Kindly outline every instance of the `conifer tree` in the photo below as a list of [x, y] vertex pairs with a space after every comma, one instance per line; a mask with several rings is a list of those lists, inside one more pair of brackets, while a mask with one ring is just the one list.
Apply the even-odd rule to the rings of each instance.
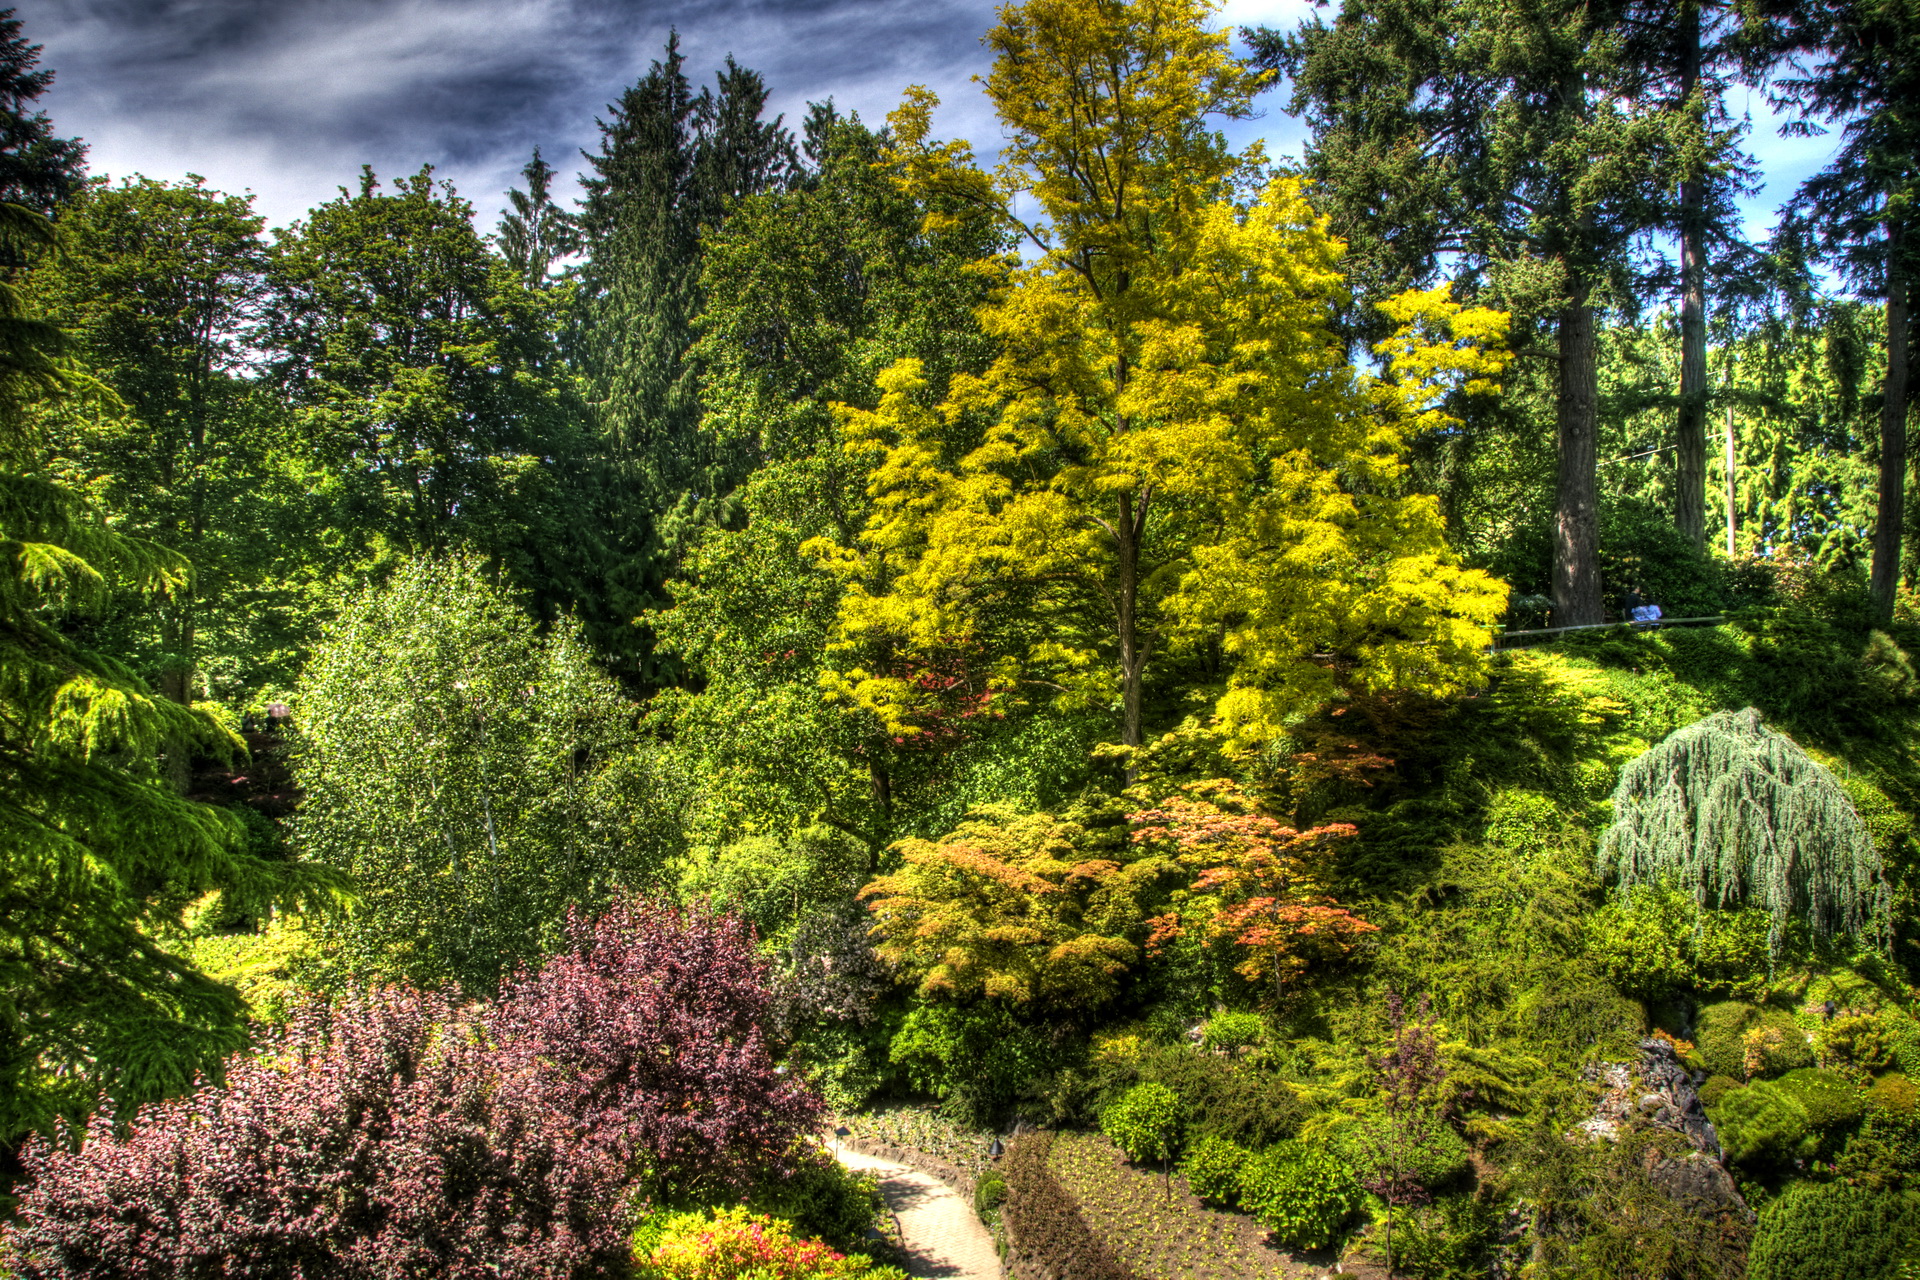
[[1623, 769], [1613, 797], [1614, 821], [1603, 837], [1599, 857], [1600, 871], [1623, 886], [1672, 884], [1704, 907], [1760, 906], [1770, 912], [1769, 949], [1777, 954], [1791, 919], [1801, 915], [1818, 937], [1883, 928], [1890, 895], [1870, 833], [1836, 778], [1788, 738], [1765, 727], [1756, 709], [1716, 714], [1677, 731]]
[[578, 240], [576, 219], [552, 200], [551, 183], [555, 171], [545, 162], [537, 146], [522, 172], [528, 190], [510, 189], [506, 195], [511, 209], [504, 211], [493, 241], [526, 288], [533, 289], [548, 285], [554, 262], [576, 251]]
[[49, 215], [60, 201], [77, 188], [84, 177], [86, 148], [80, 140], [55, 137], [46, 113], [29, 110], [52, 84], [55, 73], [38, 67], [42, 45], [28, 44], [12, 7], [0, 11], [0, 202], [18, 204]]
[[1652, 80], [1621, 39], [1624, 3], [1458, 4], [1445, 0], [1354, 0], [1329, 24], [1315, 17], [1289, 38], [1268, 30], [1252, 33], [1259, 56], [1293, 77], [1292, 112], [1305, 116], [1314, 132], [1307, 159], [1336, 233], [1353, 245], [1363, 295], [1375, 299], [1453, 270], [1461, 284], [1515, 313], [1516, 327], [1550, 340], [1558, 471], [1553, 531], [1552, 595], [1556, 625], [1601, 622], [1604, 602], [1596, 554], [1598, 526], [1596, 329], [1602, 310], [1633, 291], [1631, 250], [1636, 235], [1663, 223], [1673, 173], [1669, 148], [1670, 112], [1651, 96]]
[[[179, 590], [190, 570], [177, 554], [109, 529], [79, 497], [49, 477], [32, 405], [50, 396], [112, 395], [64, 362], [59, 331], [28, 314], [16, 286], [0, 282], [0, 1154], [62, 1114], [85, 1113], [102, 1091], [119, 1104], [134, 1104], [183, 1090], [246, 1040], [241, 999], [163, 949], [155, 939], [192, 899], [215, 889], [244, 893], [259, 907], [280, 899], [316, 903], [328, 880], [246, 854], [237, 820], [181, 796], [163, 777], [163, 752], [236, 750], [240, 744], [210, 714], [155, 695], [123, 663], [74, 642], [71, 623], [120, 593], [160, 597]], [[0, 235], [19, 259], [52, 241], [50, 224], [21, 206], [0, 205]]]

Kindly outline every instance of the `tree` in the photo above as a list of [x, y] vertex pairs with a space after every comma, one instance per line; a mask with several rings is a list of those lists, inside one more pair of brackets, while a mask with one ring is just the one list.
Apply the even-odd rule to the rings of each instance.
[[[27, 43], [12, 7], [0, 11], [0, 203], [17, 204], [46, 215], [52, 215], [57, 205], [84, 181], [86, 146], [78, 139], [56, 138], [46, 113], [27, 111], [53, 84], [54, 72], [38, 68], [42, 46]], [[24, 258], [8, 258], [7, 266], [17, 266]]]
[[[1484, 390], [1503, 361], [1479, 349], [1502, 334], [1500, 317], [1456, 308], [1440, 293], [1398, 299], [1388, 382], [1352, 370], [1331, 328], [1340, 256], [1294, 180], [1280, 178], [1238, 204], [1240, 176], [1256, 159], [1232, 155], [1204, 117], [1243, 115], [1257, 79], [1233, 59], [1192, 0], [1042, 0], [1006, 11], [987, 41], [1000, 54], [987, 89], [1013, 141], [994, 177], [975, 168], [964, 145], [928, 142], [933, 95], [915, 89], [892, 121], [914, 190], [941, 193], [1029, 240], [1037, 256], [1024, 266], [1001, 260], [1003, 290], [979, 315], [999, 354], [984, 376], [957, 378], [938, 405], [926, 405], [923, 369], [909, 360], [882, 374], [879, 410], [844, 412], [847, 449], [868, 460], [873, 513], [853, 544], [816, 543], [821, 560], [847, 579], [835, 644], [879, 646], [936, 662], [983, 642], [999, 661], [998, 689], [1054, 689], [1071, 705], [1118, 705], [1122, 741], [1141, 744], [1149, 665], [1160, 651], [1217, 645], [1237, 666], [1220, 712], [1252, 738], [1271, 733], [1277, 717], [1344, 684], [1450, 688], [1473, 678], [1479, 636], [1503, 603], [1499, 584], [1451, 562], [1434, 502], [1403, 490], [1400, 429], [1421, 411], [1436, 412], [1443, 382]], [[895, 725], [911, 723], [917, 696], [911, 676], [884, 665], [851, 671], [837, 690]], [[1045, 220], [1029, 223], [1016, 212], [1031, 197]]]
[[1871, 835], [1836, 778], [1789, 739], [1762, 724], [1757, 710], [1740, 712], [1721, 712], [1675, 732], [1622, 770], [1614, 795], [1614, 821], [1602, 838], [1599, 869], [1626, 886], [1668, 883], [1692, 894], [1697, 907], [1730, 907], [1750, 901], [1770, 911], [1769, 956], [1777, 954], [1791, 918], [1803, 912], [1816, 936], [1883, 928], [1890, 895]]
[[125, 402], [125, 413], [51, 411], [49, 427], [60, 466], [83, 479], [124, 530], [183, 553], [195, 567], [191, 577], [154, 608], [138, 610], [105, 632], [119, 652], [139, 655], [164, 694], [183, 704], [206, 695], [208, 654], [228, 690], [288, 675], [275, 659], [304, 632], [305, 614], [293, 588], [308, 543], [306, 485], [267, 392], [251, 376], [264, 287], [265, 251], [251, 198], [210, 191], [198, 177], [178, 184], [136, 177], [112, 186], [99, 178], [77, 191], [62, 210], [62, 252], [38, 264], [30, 276], [33, 294], [73, 337], [76, 355]]
[[1115, 997], [1120, 979], [1138, 960], [1146, 913], [1144, 900], [1170, 867], [1153, 856], [1101, 857], [1079, 848], [1087, 832], [1077, 824], [1050, 816], [983, 809], [939, 841], [910, 839], [895, 846], [906, 865], [899, 872], [874, 878], [859, 893], [873, 915], [876, 951], [924, 996], [951, 1001], [988, 999], [1057, 1010], [1089, 1010]]
[[1808, 5], [1758, 6], [1767, 26], [1752, 41], [1763, 49], [1788, 54], [1795, 73], [1777, 81], [1775, 99], [1800, 113], [1789, 132], [1822, 132], [1822, 123], [1842, 123], [1842, 146], [1828, 167], [1804, 183], [1795, 202], [1813, 220], [1818, 246], [1845, 271], [1863, 294], [1885, 299], [1886, 363], [1882, 393], [1878, 501], [1873, 540], [1871, 591], [1881, 620], [1891, 618], [1899, 579], [1905, 502], [1913, 301], [1920, 284], [1920, 130], [1908, 106], [1920, 92], [1920, 14], [1901, 0], [1834, 0]]
[[1469, 289], [1513, 311], [1522, 332], [1541, 328], [1553, 335], [1550, 353], [1523, 339], [1517, 348], [1552, 360], [1557, 469], [1552, 537], [1552, 598], [1556, 625], [1598, 624], [1604, 609], [1598, 566], [1596, 323], [1603, 307], [1632, 297], [1630, 252], [1636, 236], [1665, 223], [1673, 148], [1667, 145], [1677, 122], [1620, 36], [1623, 5], [1574, 4], [1459, 6], [1439, 0], [1367, 0], [1345, 5], [1331, 26], [1316, 17], [1291, 37], [1259, 32], [1257, 50], [1294, 79], [1293, 112], [1304, 115], [1314, 133], [1306, 168], [1318, 181], [1334, 232], [1353, 244], [1366, 297], [1376, 298], [1452, 271]]
[[1135, 845], [1169, 845], [1177, 862], [1194, 875], [1187, 889], [1174, 892], [1174, 910], [1153, 919], [1149, 950], [1157, 950], [1192, 926], [1201, 929], [1207, 945], [1224, 944], [1244, 954], [1235, 971], [1251, 984], [1271, 984], [1275, 1005], [1284, 1001], [1287, 983], [1303, 974], [1311, 964], [1339, 960], [1376, 927], [1338, 904], [1323, 887], [1336, 844], [1357, 834], [1353, 826], [1340, 823], [1298, 832], [1257, 811], [1250, 800], [1233, 783], [1219, 780], [1192, 785], [1154, 807], [1129, 815]]
[[554, 262], [573, 253], [578, 247], [577, 220], [553, 202], [549, 189], [555, 171], [542, 159], [538, 147], [521, 173], [529, 185], [526, 192], [513, 188], [506, 193], [511, 209], [503, 212], [494, 240], [500, 252], [527, 288], [535, 289], [549, 284]]
[[305, 798], [293, 825], [294, 844], [307, 856], [353, 877], [363, 907], [331, 930], [348, 970], [487, 991], [514, 967], [552, 950], [569, 905], [602, 903], [616, 886], [644, 886], [671, 845], [671, 789], [662, 788], [632, 735], [633, 709], [591, 661], [577, 634], [563, 627], [547, 637], [468, 559], [423, 559], [404, 566], [388, 584], [347, 600], [309, 662], [296, 704], [301, 733], [294, 764]]
[[665, 59], [622, 95], [601, 124], [601, 151], [589, 155], [581, 222], [585, 250], [575, 339], [599, 438], [600, 467], [582, 480], [593, 519], [581, 522], [582, 549], [568, 570], [568, 600], [625, 679], [662, 684], [669, 673], [651, 655], [651, 635], [632, 624], [642, 613], [664, 603], [664, 583], [695, 534], [724, 515], [723, 499], [745, 470], [702, 431], [698, 368], [686, 357], [702, 307], [700, 237], [721, 224], [732, 201], [782, 185], [793, 162], [792, 142], [778, 120], [762, 121], [767, 89], [757, 74], [728, 60], [716, 87], [695, 95], [685, 75], [676, 32], [669, 40]]
[[435, 552], [471, 545], [501, 554], [515, 541], [545, 464], [573, 453], [567, 422], [572, 393], [551, 355], [565, 293], [529, 289], [506, 263], [491, 254], [473, 224], [471, 206], [425, 168], [385, 192], [370, 168], [358, 184], [279, 235], [270, 253], [271, 307], [262, 342], [274, 352], [273, 374], [293, 405], [317, 485], [332, 503], [325, 522], [339, 533], [351, 565], [378, 560], [394, 551]]
[[[24, 1134], [91, 1110], [102, 1093], [124, 1109], [181, 1091], [246, 1040], [242, 1004], [232, 990], [210, 980], [158, 944], [190, 900], [219, 889], [266, 903], [324, 905], [333, 880], [313, 869], [263, 861], [246, 852], [240, 824], [227, 813], [183, 798], [163, 777], [164, 752], [235, 752], [240, 743], [214, 715], [155, 695], [124, 663], [76, 642], [73, 625], [120, 594], [162, 600], [183, 586], [189, 567], [176, 553], [108, 528], [97, 511], [50, 475], [36, 407], [50, 396], [111, 401], [111, 394], [64, 361], [58, 330], [29, 314], [17, 285], [0, 282], [0, 705], [0, 1013], [0, 1152], [8, 1156]], [[20, 260], [52, 242], [50, 224], [19, 206], [0, 206], [0, 233]]]

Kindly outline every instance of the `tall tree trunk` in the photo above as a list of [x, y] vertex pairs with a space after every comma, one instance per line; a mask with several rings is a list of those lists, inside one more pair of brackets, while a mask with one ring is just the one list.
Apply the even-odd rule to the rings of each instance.
[[1130, 494], [1119, 498], [1117, 548], [1119, 564], [1119, 580], [1117, 584], [1117, 629], [1123, 685], [1123, 743], [1135, 748], [1142, 743], [1142, 707], [1145, 654], [1139, 631], [1138, 606], [1140, 538], [1136, 535], [1139, 523]]
[[[1694, 173], [1680, 187], [1681, 309], [1681, 344], [1680, 399], [1677, 421], [1674, 520], [1680, 534], [1698, 551], [1704, 552], [1706, 544], [1705, 500], [1707, 445], [1706, 421], [1707, 413], [1705, 206], [1705, 175]], [[1679, 35], [1682, 98], [1688, 101], [1700, 83], [1702, 22], [1699, 2], [1683, 4]], [[1696, 113], [1694, 123], [1703, 135], [1707, 124], [1703, 111]]]
[[1597, 562], [1597, 379], [1594, 312], [1587, 300], [1587, 286], [1578, 284], [1572, 301], [1560, 314], [1558, 324], [1559, 380], [1556, 406], [1558, 473], [1557, 477], [1552, 592], [1554, 626], [1596, 625], [1604, 620], [1600, 577]]
[[1905, 514], [1906, 429], [1910, 332], [1910, 284], [1900, 259], [1903, 250], [1900, 228], [1890, 221], [1887, 228], [1886, 316], [1887, 332], [1887, 362], [1883, 394], [1877, 513], [1873, 541], [1870, 590], [1875, 613], [1883, 623], [1892, 617], [1900, 570], [1902, 530]]

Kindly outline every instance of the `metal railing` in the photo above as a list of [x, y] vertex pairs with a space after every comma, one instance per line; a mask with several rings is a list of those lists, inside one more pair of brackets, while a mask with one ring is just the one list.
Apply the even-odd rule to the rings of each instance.
[[1708, 617], [1686, 618], [1662, 618], [1654, 622], [1619, 621], [1559, 627], [1496, 632], [1489, 650], [1497, 650], [1507, 647], [1507, 641], [1517, 638], [1553, 637], [1576, 632], [1621, 629], [1643, 631], [1682, 626], [1720, 625], [1726, 620], [1723, 614]]

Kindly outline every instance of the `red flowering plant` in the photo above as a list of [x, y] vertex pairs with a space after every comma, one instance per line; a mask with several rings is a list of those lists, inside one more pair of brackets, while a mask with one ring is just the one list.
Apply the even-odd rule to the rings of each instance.
[[740, 1179], [756, 1167], [777, 1166], [821, 1114], [813, 1094], [776, 1071], [757, 1030], [768, 1002], [747, 928], [728, 918], [629, 901], [593, 921], [570, 920], [567, 953], [511, 981], [498, 1003], [460, 1004], [449, 996], [387, 986], [299, 1010], [264, 1053], [231, 1060], [224, 1085], [144, 1109], [124, 1126], [103, 1112], [71, 1143], [39, 1138], [25, 1152], [28, 1186], [0, 1241], [0, 1258], [19, 1280], [190, 1277], [505, 1277], [551, 1280], [617, 1274], [629, 1262], [628, 1226], [636, 1189]]
[[1358, 834], [1351, 824], [1330, 824], [1300, 832], [1259, 811], [1255, 802], [1230, 780], [1218, 779], [1189, 785], [1156, 806], [1129, 815], [1135, 844], [1164, 846], [1193, 877], [1188, 887], [1173, 894], [1174, 909], [1150, 920], [1149, 951], [1158, 951], [1191, 929], [1199, 929], [1204, 946], [1229, 948], [1239, 958], [1234, 970], [1252, 984], [1270, 985], [1275, 1004], [1283, 1000], [1287, 984], [1314, 964], [1341, 959], [1378, 928], [1339, 904], [1322, 886], [1337, 844]]
[[843, 1255], [820, 1241], [798, 1238], [786, 1222], [737, 1207], [709, 1214], [702, 1212], [675, 1215], [636, 1234], [635, 1264], [638, 1280], [904, 1280], [904, 1273], [893, 1267], [878, 1266], [862, 1254]]

